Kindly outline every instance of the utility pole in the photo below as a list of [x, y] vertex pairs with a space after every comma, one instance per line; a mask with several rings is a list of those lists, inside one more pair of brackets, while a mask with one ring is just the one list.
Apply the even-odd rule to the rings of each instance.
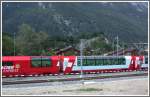
[[124, 44], [123, 42], [123, 56], [125, 55], [125, 51], [124, 48], [125, 50]]
[[117, 36], [117, 58], [118, 56], [118, 34]]
[[16, 33], [14, 31], [14, 57], [15, 55], [15, 35]]
[[83, 54], [82, 56], [83, 46], [83, 39], [81, 39], [80, 42], [80, 59], [81, 69], [81, 73], [80, 78], [84, 77], [83, 76], [83, 69], [82, 64], [82, 60]]
[[114, 47], [115, 49], [114, 42], [114, 38], [112, 43], [113, 51], [113, 57], [114, 55], [114, 51], [115, 53]]

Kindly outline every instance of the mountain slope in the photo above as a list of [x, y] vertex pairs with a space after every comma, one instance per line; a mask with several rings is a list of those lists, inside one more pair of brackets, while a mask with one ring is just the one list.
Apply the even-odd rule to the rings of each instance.
[[13, 33], [14, 32], [18, 32], [18, 28], [22, 23], [28, 24], [32, 27], [38, 32], [42, 31], [46, 32], [51, 36], [63, 36], [61, 37], [69, 36], [78, 37], [81, 33], [85, 33], [104, 32], [105, 36], [110, 40], [114, 39], [114, 37], [118, 35], [121, 41], [128, 42], [147, 42], [147, 31], [148, 33], [147, 24], [147, 7], [148, 7], [147, 3], [3, 3], [3, 32]]

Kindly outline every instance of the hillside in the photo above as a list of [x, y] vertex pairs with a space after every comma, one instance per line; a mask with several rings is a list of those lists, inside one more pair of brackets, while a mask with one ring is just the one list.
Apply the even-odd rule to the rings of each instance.
[[49, 35], [53, 36], [54, 35], [72, 36], [76, 36], [80, 35], [81, 32], [85, 33], [102, 32], [109, 38], [111, 39], [118, 34], [120, 38], [124, 41], [130, 42], [134, 41], [135, 42], [142, 41], [146, 42], [148, 38], [144, 38], [147, 36], [147, 3], [4, 3], [3, 6], [3, 32], [10, 32], [8, 33], [18, 32], [18, 26], [24, 23], [28, 24], [36, 30], [37, 32], [42, 31], [49, 33]]
[[[96, 54], [104, 52], [112, 51], [114, 47], [114, 43], [117, 35], [119, 38], [119, 47], [123, 43], [143, 42], [147, 42], [148, 38], [147, 37], [148, 31], [147, 24], [148, 12], [147, 14], [148, 7], [147, 3], [106, 3], [98, 2], [100, 3], [44, 3], [40, 2], [36, 3], [29, 3], [3, 3], [2, 17], [3, 21], [2, 20], [3, 30], [3, 35], [7, 35], [3, 39], [3, 52], [7, 53], [3, 55], [12, 55], [13, 52], [13, 45], [12, 41], [15, 33], [16, 37], [16, 45], [17, 51], [22, 55], [38, 55], [42, 52], [48, 52], [44, 51], [50, 48], [54, 49], [63, 48], [67, 46], [71, 45], [79, 49], [80, 39], [86, 39], [85, 43], [87, 43], [86, 48], [91, 50], [95, 50]], [[12, 53], [7, 54], [8, 49]], [[7, 43], [12, 46], [8, 48]]]

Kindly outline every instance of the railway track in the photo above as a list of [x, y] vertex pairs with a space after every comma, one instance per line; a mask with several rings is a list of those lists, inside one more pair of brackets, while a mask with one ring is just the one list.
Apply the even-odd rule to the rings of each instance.
[[[2, 76], [2, 78], [12, 78], [10, 79], [14, 78], [27, 77], [35, 77], [48, 76], [58, 76], [63, 75], [65, 74], [60, 73], [58, 74], [40, 74], [26, 75], [12, 75], [6, 76]], [[107, 73], [105, 74], [110, 73], [116, 73], [121, 72], [119, 73], [126, 72], [133, 72], [144, 71], [148, 71], [147, 67], [146, 69], [134, 70], [121, 70], [113, 71], [109, 71], [105, 70], [107, 71], [97, 72], [84, 72], [84, 74], [102, 74]], [[79, 75], [81, 73], [77, 72], [79, 73], [69, 73], [65, 75]]]
[[[10, 81], [19, 80], [17, 81], [22, 80], [27, 80], [42, 79], [49, 79], [49, 78], [53, 79], [66, 77], [65, 78], [75, 77], [79, 77], [80, 75], [80, 73], [74, 73], [63, 75], [65, 74], [61, 73], [56, 75], [50, 74], [45, 74], [31, 75], [21, 76], [15, 77], [17, 76], [13, 77], [2, 77], [3, 81]], [[124, 74], [129, 73], [139, 73], [146, 72], [149, 70], [145, 69], [143, 70], [138, 70], [134, 71], [136, 70], [132, 71], [128, 70], [129, 71], [125, 71], [119, 72], [121, 71], [109, 72], [93, 72], [83, 73], [83, 74], [85, 77], [90, 76], [102, 75], [106, 75], [113, 74], [111, 75], [115, 74], [113, 75], [118, 74], [122, 74], [126, 73]]]
[[119, 73], [121, 74], [117, 73], [119, 74], [104, 74], [89, 76], [84, 76], [81, 78], [80, 76], [70, 77], [60, 77], [62, 78], [58, 77], [59, 78], [55, 77], [57, 78], [45, 79], [37, 79], [29, 80], [25, 80], [17, 81], [19, 80], [15, 81], [2, 81], [2, 85], [9, 85], [22, 84], [26, 84], [39, 83], [52, 82], [56, 82], [71, 81], [86, 80], [101, 79], [116, 78], [127, 77], [142, 76], [147, 76], [148, 74], [148, 72], [140, 72], [136, 73], [138, 72], [132, 72], [134, 73], [129, 73], [123, 74]]

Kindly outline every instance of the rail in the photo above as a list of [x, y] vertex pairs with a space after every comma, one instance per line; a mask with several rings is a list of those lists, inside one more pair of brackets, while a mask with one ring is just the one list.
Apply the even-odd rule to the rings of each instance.
[[63, 78], [50, 79], [38, 80], [29, 80], [27, 81], [28, 80], [24, 81], [2, 81], [2, 85], [8, 85], [21, 84], [25, 84], [38, 83], [53, 82], [57, 82], [70, 81], [85, 80], [101, 79], [114, 78], [126, 77], [141, 76], [147, 76], [148, 74], [148, 72], [140, 72], [138, 73], [134, 72], [136, 73], [124, 74], [118, 74], [114, 75], [108, 74], [110, 75], [104, 75], [92, 76], [88, 77], [90, 76], [86, 77], [81, 77], [83, 78], [77, 77]]

